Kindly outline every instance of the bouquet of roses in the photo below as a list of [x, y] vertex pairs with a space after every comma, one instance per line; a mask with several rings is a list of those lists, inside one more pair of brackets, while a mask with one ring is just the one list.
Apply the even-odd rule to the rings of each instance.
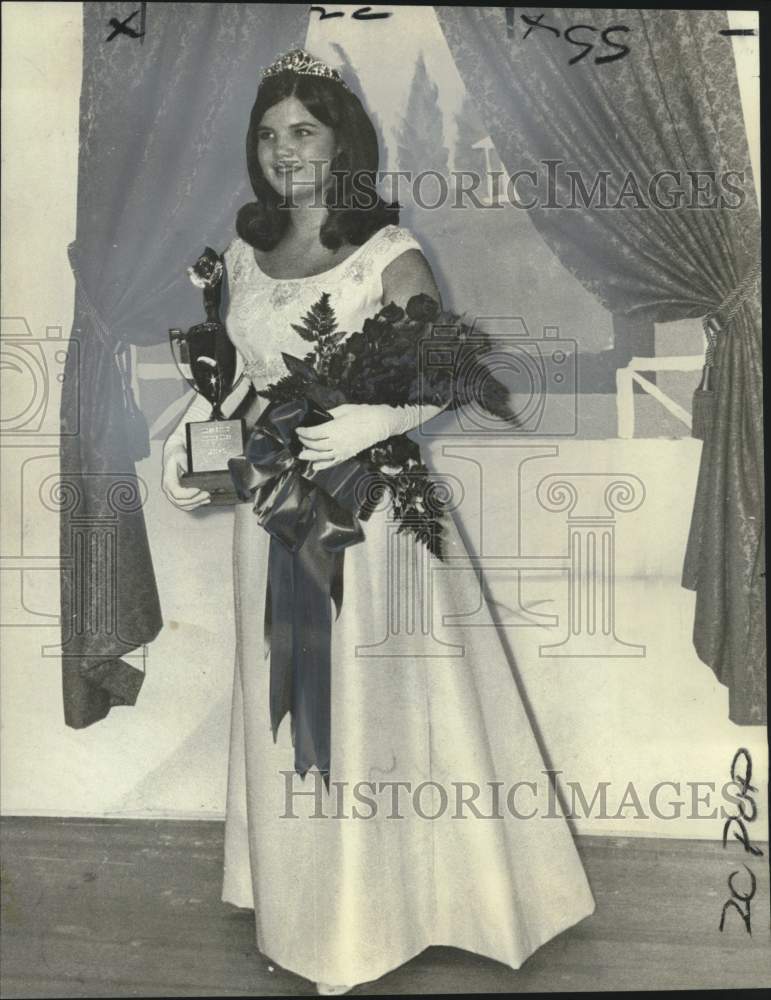
[[[327, 293], [323, 293], [299, 324], [292, 324], [297, 333], [315, 346], [303, 359], [282, 353], [289, 374], [257, 393], [276, 405], [306, 397], [325, 411], [342, 403], [403, 405], [428, 404], [453, 409], [472, 402], [513, 425], [518, 421], [508, 404], [509, 392], [483, 364], [492, 346], [489, 336], [465, 324], [457, 314], [440, 311], [437, 302], [427, 295], [412, 296], [405, 310], [392, 303], [364, 322], [361, 330], [349, 334], [337, 329], [337, 321]], [[389, 490], [399, 531], [410, 530], [439, 558], [442, 554], [442, 520], [447, 505], [446, 490], [432, 478], [421, 458], [419, 446], [403, 433], [371, 445], [355, 457], [367, 467], [381, 490]]]

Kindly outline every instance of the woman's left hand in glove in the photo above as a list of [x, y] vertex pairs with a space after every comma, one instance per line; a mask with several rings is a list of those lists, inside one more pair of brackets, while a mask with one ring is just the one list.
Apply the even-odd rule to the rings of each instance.
[[345, 403], [329, 409], [333, 419], [312, 427], [297, 427], [296, 433], [304, 448], [298, 455], [299, 459], [311, 462], [313, 471], [319, 471], [336, 465], [354, 456], [368, 447], [390, 436], [393, 420], [398, 411], [393, 407], [381, 404], [351, 404]]

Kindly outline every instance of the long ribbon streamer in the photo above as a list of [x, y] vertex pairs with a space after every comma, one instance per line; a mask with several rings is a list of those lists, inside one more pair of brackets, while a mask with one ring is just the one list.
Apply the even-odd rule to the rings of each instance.
[[378, 499], [377, 478], [360, 460], [352, 459], [310, 475], [309, 464], [296, 458], [302, 446], [293, 431], [300, 425], [311, 426], [332, 418], [328, 412], [307, 398], [267, 406], [251, 433], [243, 457], [229, 460], [229, 468], [240, 500], [254, 500], [254, 510], [262, 527], [271, 534], [264, 624], [266, 657], [270, 657], [270, 720], [275, 741], [282, 718], [290, 713], [296, 772], [304, 777], [310, 767], [317, 766], [328, 786], [331, 750], [331, 606], [334, 602], [337, 618], [342, 608], [344, 549], [365, 539], [360, 521], [367, 521]]

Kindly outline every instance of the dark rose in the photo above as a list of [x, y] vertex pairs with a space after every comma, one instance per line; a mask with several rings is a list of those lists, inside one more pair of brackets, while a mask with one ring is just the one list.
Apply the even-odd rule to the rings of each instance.
[[431, 322], [436, 319], [439, 313], [439, 305], [432, 297], [424, 293], [420, 293], [411, 297], [407, 304], [406, 309], [407, 314], [411, 320], [422, 322]]
[[[356, 331], [352, 334], [340, 345], [339, 349], [353, 356], [365, 353], [367, 349], [367, 340], [365, 333]], [[365, 321], [365, 330], [366, 326], [368, 321]]]
[[380, 336], [381, 329], [378, 323], [373, 319], [368, 318], [364, 320], [362, 331], [362, 340], [367, 342], [367, 347]]
[[388, 324], [395, 324], [404, 318], [404, 310], [393, 302], [391, 302], [379, 311], [376, 318]]

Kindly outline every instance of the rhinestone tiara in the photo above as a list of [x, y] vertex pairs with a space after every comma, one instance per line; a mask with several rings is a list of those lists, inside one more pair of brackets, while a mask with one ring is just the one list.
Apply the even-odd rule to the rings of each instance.
[[339, 72], [313, 56], [303, 49], [294, 49], [281, 56], [263, 72], [263, 80], [285, 71], [289, 71], [299, 75], [317, 76], [332, 80], [348, 89]]

